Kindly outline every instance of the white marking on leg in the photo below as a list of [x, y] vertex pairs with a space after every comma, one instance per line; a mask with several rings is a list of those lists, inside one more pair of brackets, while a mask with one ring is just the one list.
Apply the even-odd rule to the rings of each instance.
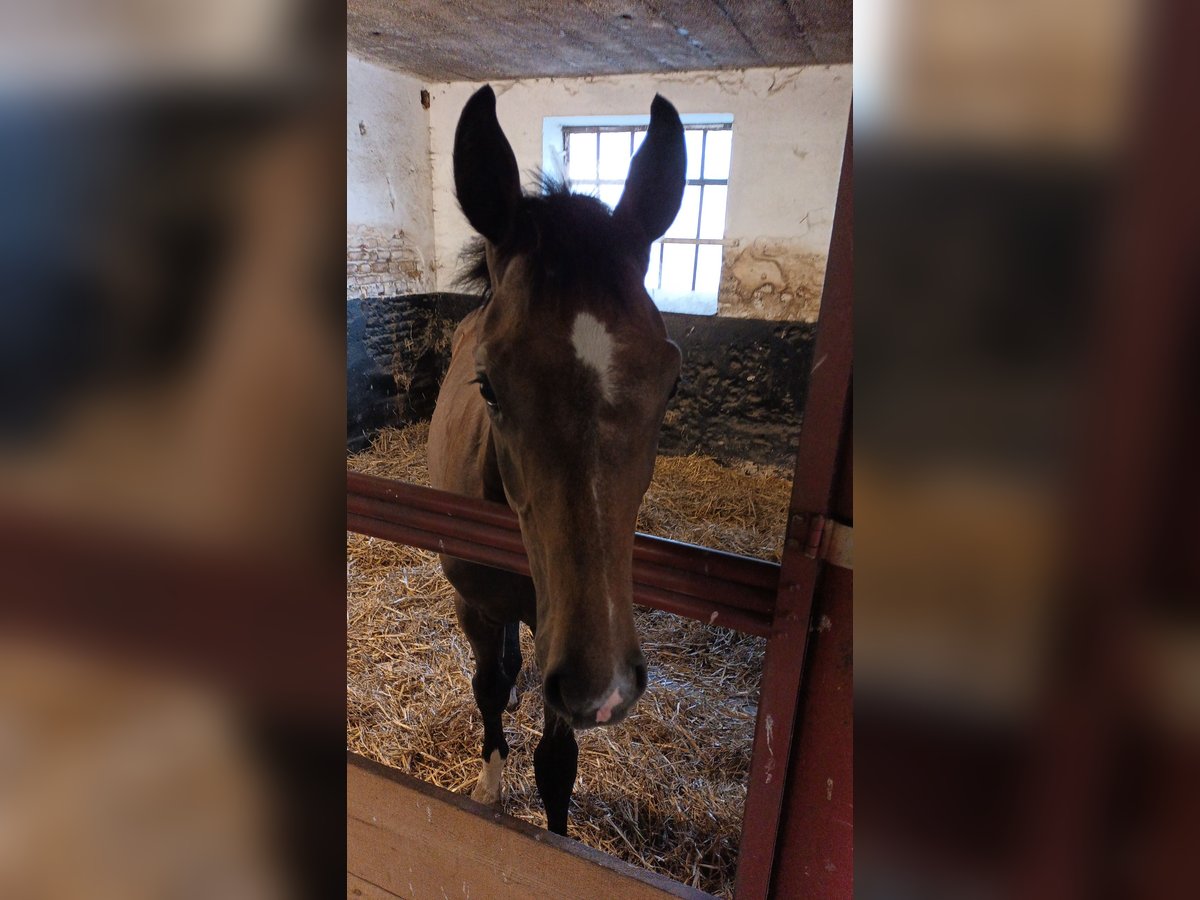
[[499, 750], [495, 749], [488, 760], [484, 762], [476, 785], [472, 793], [472, 798], [479, 802], [494, 805], [499, 803], [500, 799], [501, 778], [506, 759], [501, 757]]
[[615, 401], [616, 389], [616, 381], [613, 366], [613, 360], [615, 345], [613, 337], [599, 320], [587, 312], [577, 314], [573, 325], [571, 339], [578, 359], [598, 376], [601, 393], [605, 401], [611, 404]]
[[622, 700], [622, 696], [618, 690], [614, 688], [599, 710], [597, 710], [596, 717], [597, 723], [607, 723], [611, 718], [613, 712]]

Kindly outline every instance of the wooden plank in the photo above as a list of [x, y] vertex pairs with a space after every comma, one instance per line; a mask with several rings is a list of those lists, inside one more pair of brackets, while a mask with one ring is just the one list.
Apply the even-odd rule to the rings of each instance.
[[809, 31], [812, 26], [811, 19], [797, 15], [796, 8], [777, 2], [766, 4], [719, 4], [720, 11], [750, 43], [765, 65], [782, 66], [815, 64], [819, 58]]
[[349, 892], [352, 879], [365, 898], [400, 896], [414, 900], [475, 897], [493, 900], [523, 900], [530, 897], [618, 897], [622, 900], [661, 900], [676, 897], [704, 900], [711, 895], [632, 866], [583, 845], [498, 812], [463, 796], [452, 794], [354, 754], [347, 753], [347, 867]]
[[394, 894], [366, 880], [347, 872], [347, 885], [346, 896], [355, 900], [392, 900], [392, 898], [398, 898], [402, 895]]

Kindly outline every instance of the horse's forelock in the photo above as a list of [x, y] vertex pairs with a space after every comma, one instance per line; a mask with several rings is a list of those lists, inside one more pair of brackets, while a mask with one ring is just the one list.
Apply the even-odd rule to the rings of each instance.
[[[498, 249], [504, 254], [527, 254], [530, 260], [531, 289], [535, 294], [552, 293], [563, 295], [582, 285], [597, 289], [596, 293], [621, 301], [620, 274], [629, 251], [624, 234], [606, 206], [594, 197], [571, 193], [568, 184], [541, 172], [537, 180], [542, 193], [523, 197], [519, 213], [522, 221], [508, 245]], [[460, 273], [455, 282], [456, 286], [483, 294], [485, 304], [489, 298], [491, 284], [486, 243], [482, 238], [474, 238], [460, 255]]]

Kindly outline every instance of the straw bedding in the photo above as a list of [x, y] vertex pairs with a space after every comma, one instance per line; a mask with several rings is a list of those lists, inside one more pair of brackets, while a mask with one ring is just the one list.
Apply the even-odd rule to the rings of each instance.
[[[580, 766], [569, 819], [572, 837], [605, 852], [720, 896], [731, 896], [749, 764], [764, 644], [760, 639], [653, 610], [635, 608], [636, 623], [650, 670], [648, 690], [629, 719], [615, 728], [578, 732]], [[450, 587], [433, 553], [351, 533], [347, 553], [347, 742], [350, 749], [452, 791], [469, 794], [479, 773], [482, 725], [469, 688], [473, 667], [469, 646], [457, 626]], [[638, 530], [763, 558], [779, 559], [790, 484], [787, 472], [760, 466], [726, 468], [705, 457], [660, 457], [639, 519]], [[522, 628], [525, 667], [518, 681], [520, 708], [504, 717], [511, 752], [504, 774], [504, 811], [544, 827], [545, 817], [533, 778], [532, 755], [542, 728], [542, 705], [530, 634]], [[425, 457], [426, 424], [382, 431], [370, 449], [347, 459], [351, 469], [427, 484]]]

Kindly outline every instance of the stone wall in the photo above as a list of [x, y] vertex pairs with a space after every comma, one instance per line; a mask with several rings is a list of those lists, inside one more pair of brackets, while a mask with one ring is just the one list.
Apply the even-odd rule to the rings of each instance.
[[660, 452], [674, 455], [702, 453], [727, 463], [742, 461], [791, 466], [800, 427], [815, 330], [811, 323], [668, 314], [663, 314], [670, 337], [681, 347], [683, 358], [681, 382], [667, 412], [660, 440]]
[[398, 422], [397, 388], [389, 367], [378, 360], [370, 353], [366, 338], [367, 329], [366, 316], [362, 300], [355, 297], [347, 302], [347, 444], [350, 451], [358, 451], [366, 445], [370, 436], [383, 427]]
[[353, 449], [363, 445], [365, 438], [381, 427], [428, 419], [432, 414], [440, 384], [449, 362], [451, 339], [459, 322], [480, 300], [472, 295], [424, 293], [399, 296], [351, 298], [347, 306], [347, 329], [348, 441]]

